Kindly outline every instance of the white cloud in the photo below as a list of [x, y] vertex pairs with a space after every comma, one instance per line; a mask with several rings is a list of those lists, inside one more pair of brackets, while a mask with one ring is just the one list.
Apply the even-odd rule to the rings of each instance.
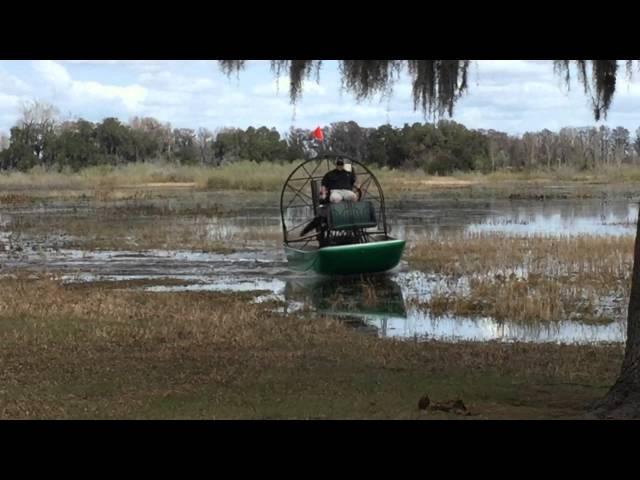
[[181, 61], [161, 60], [65, 60], [57, 62], [59, 63], [84, 66], [115, 66], [128, 68], [138, 72], [157, 72], [170, 67]]
[[228, 93], [223, 96], [216, 98], [215, 102], [217, 105], [224, 106], [235, 107], [236, 105], [243, 106], [247, 104], [247, 95], [241, 92], [235, 92], [231, 91], [233, 92]]
[[[279, 94], [289, 95], [290, 83], [288, 77], [281, 76], [277, 80], [275, 79], [268, 83], [260, 83], [252, 88], [252, 93], [256, 95], [262, 95], [267, 96]], [[307, 80], [303, 80], [302, 87], [303, 96], [325, 96], [327, 92], [326, 88], [316, 82]]]
[[8, 95], [0, 92], [0, 111], [11, 111], [12, 109], [16, 109], [19, 105], [20, 101], [20, 97], [13, 95]]
[[[478, 75], [488, 74], [517, 75], [526, 76], [530, 78], [536, 75], [546, 76], [552, 72], [552, 65], [551, 61], [537, 61], [515, 60], [477, 60]], [[471, 65], [471, 73], [473, 73], [474, 65]]]
[[145, 98], [147, 93], [144, 87], [137, 85], [120, 86], [105, 84], [95, 81], [75, 81], [64, 66], [54, 61], [33, 61], [34, 68], [48, 84], [54, 88], [55, 94], [67, 99], [71, 105], [79, 105], [103, 102], [119, 101], [129, 112], [137, 109]]
[[167, 70], [148, 72], [141, 73], [138, 77], [139, 84], [153, 88], [191, 93], [208, 92], [212, 91], [216, 86], [212, 79], [204, 77], [191, 77], [171, 72]]
[[26, 95], [30, 93], [31, 89], [29, 85], [25, 82], [19, 78], [13, 75], [8, 74], [3, 71], [0, 71], [0, 92], [10, 95]]
[[63, 62], [71, 64], [94, 65], [113, 65], [124, 62], [121, 60], [63, 60]]
[[71, 86], [72, 82], [71, 76], [63, 66], [51, 60], [45, 60], [43, 61], [34, 61], [33, 64], [34, 68], [44, 79], [54, 86], [60, 88], [66, 88]]
[[499, 106], [506, 109], [519, 111], [555, 109], [560, 108], [567, 108], [571, 105], [572, 97], [558, 88], [543, 82], [529, 82], [501, 84], [491, 82], [474, 88], [457, 104], [456, 109], [463, 109], [467, 106], [485, 105], [483, 106]]
[[185, 92], [149, 89], [143, 105], [155, 107], [166, 107], [184, 105], [192, 100], [192, 96]]
[[137, 85], [133, 85], [124, 87], [119, 86], [107, 85], [92, 81], [82, 82], [77, 81], [73, 83], [71, 93], [80, 100], [84, 98], [91, 101], [110, 101], [117, 100], [121, 101], [128, 110], [133, 111], [139, 107], [145, 98], [147, 93], [143, 87]]
[[365, 104], [354, 105], [333, 103], [324, 103], [315, 105], [312, 107], [300, 108], [298, 111], [300, 116], [311, 117], [315, 115], [323, 115], [330, 114], [339, 115], [342, 117], [340, 120], [336, 119], [336, 121], [345, 120], [351, 120], [352, 118], [346, 116], [370, 117], [383, 116], [386, 112], [386, 108], [372, 106]]

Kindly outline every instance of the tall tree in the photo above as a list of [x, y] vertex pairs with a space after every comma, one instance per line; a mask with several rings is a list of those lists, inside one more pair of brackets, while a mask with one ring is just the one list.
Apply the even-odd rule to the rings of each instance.
[[213, 163], [213, 157], [214, 151], [213, 147], [215, 139], [214, 133], [205, 128], [199, 128], [197, 132], [197, 142], [201, 165], [208, 165]]
[[174, 156], [183, 164], [194, 164], [198, 163], [200, 157], [198, 149], [196, 145], [196, 135], [193, 129], [180, 128], [182, 129], [174, 129], [173, 134]]
[[18, 122], [18, 127], [22, 129], [24, 133], [23, 140], [32, 149], [35, 159], [46, 165], [53, 163], [54, 159], [49, 156], [45, 155], [46, 146], [52, 142], [54, 131], [59, 113], [58, 109], [53, 105], [35, 100], [35, 101], [23, 103], [20, 108], [21, 117]]
[[132, 138], [130, 129], [116, 118], [111, 117], [103, 120], [96, 128], [96, 140], [99, 148], [103, 154], [109, 157], [112, 163], [119, 163], [124, 159], [136, 160], [136, 155], [132, 153]]
[[8, 149], [10, 144], [10, 137], [2, 131], [0, 134], [0, 151], [2, 151]]
[[635, 137], [633, 145], [635, 152], [637, 156], [640, 156], [640, 127], [638, 127], [635, 133]]
[[67, 166], [74, 170], [78, 170], [87, 166], [96, 164], [98, 155], [98, 148], [96, 138], [96, 129], [94, 124], [82, 119], [75, 122], [67, 122], [61, 125], [57, 133], [56, 138], [55, 146], [57, 162], [59, 166]]

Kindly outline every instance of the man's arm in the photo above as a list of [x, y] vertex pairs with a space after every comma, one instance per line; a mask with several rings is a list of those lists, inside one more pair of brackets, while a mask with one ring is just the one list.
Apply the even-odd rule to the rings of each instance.
[[329, 173], [328, 173], [323, 176], [321, 183], [320, 192], [320, 197], [321, 199], [325, 199], [327, 195], [328, 191], [328, 184], [327, 186], [328, 181]]
[[321, 186], [327, 188], [328, 186], [328, 182], [330, 175], [331, 172], [327, 172], [323, 177], [321, 181]]

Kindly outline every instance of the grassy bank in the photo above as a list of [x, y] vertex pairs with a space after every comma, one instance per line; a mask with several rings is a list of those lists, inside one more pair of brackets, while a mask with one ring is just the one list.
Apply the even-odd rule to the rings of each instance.
[[[622, 346], [588, 347], [523, 344], [472, 343], [458, 344], [386, 341], [354, 332], [337, 320], [284, 317], [269, 310], [274, 306], [248, 304], [246, 295], [211, 293], [162, 294], [122, 290], [103, 285], [64, 286], [54, 279], [0, 279], [3, 294], [0, 298], [0, 363], [0, 418], [442, 418], [560, 418], [580, 416], [590, 402], [602, 396], [615, 377], [622, 355]], [[426, 393], [433, 402], [462, 399], [471, 415], [464, 417], [451, 413], [420, 411], [417, 402]]]
[[[265, 191], [279, 191], [288, 175], [299, 162], [287, 163], [261, 163], [241, 161], [220, 167], [185, 166], [153, 163], [90, 167], [77, 172], [60, 172], [37, 167], [28, 172], [4, 172], [0, 174], [0, 189], [12, 191], [52, 191], [61, 194], [71, 191], [86, 190], [108, 192], [114, 189], [129, 190], [128, 194], [120, 193], [120, 197], [127, 198], [132, 189], [155, 189], [166, 188], [181, 189]], [[605, 168], [595, 171], [578, 171], [569, 169], [526, 171], [502, 171], [485, 174], [470, 172], [453, 174], [449, 176], [433, 176], [425, 174], [423, 170], [391, 170], [387, 168], [370, 167], [387, 192], [434, 191], [456, 189], [479, 189], [480, 194], [487, 187], [496, 188], [501, 194], [503, 188], [512, 193], [521, 193], [522, 184], [543, 188], [553, 183], [569, 186], [585, 185], [591, 188], [603, 184], [640, 184], [640, 168], [625, 166], [617, 168]]]

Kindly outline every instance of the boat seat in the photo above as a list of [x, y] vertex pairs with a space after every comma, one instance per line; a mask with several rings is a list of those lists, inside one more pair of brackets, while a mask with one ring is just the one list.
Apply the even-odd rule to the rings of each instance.
[[330, 230], [349, 230], [376, 227], [377, 223], [374, 206], [370, 201], [362, 201], [356, 202], [344, 201], [342, 202], [329, 205], [327, 218], [328, 222], [328, 226]]

